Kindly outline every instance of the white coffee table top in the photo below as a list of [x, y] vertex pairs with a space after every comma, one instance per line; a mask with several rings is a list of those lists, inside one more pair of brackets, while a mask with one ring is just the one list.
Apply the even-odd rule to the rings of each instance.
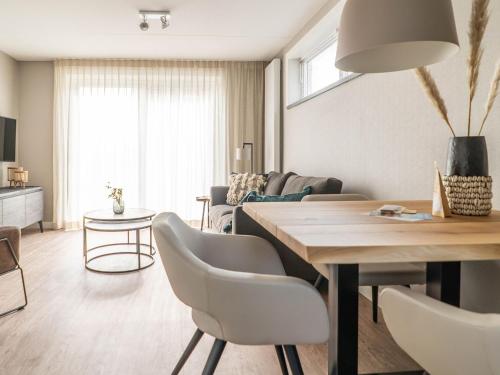
[[143, 220], [149, 219], [156, 215], [156, 212], [152, 210], [140, 208], [126, 208], [123, 214], [115, 214], [112, 209], [106, 209], [90, 211], [84, 215], [84, 219], [94, 220], [103, 222], [107, 221], [114, 222], [126, 221]]
[[146, 229], [152, 226], [152, 220], [141, 220], [139, 221], [134, 221], [126, 222], [122, 221], [118, 222], [114, 222], [104, 221], [106, 222], [98, 221], [89, 221], [85, 223], [85, 228], [91, 230], [95, 231], [110, 232], [117, 232], [132, 231], [137, 230]]

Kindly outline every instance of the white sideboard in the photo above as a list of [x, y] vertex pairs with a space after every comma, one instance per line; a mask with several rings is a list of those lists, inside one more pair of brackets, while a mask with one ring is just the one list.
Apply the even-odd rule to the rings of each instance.
[[13, 188], [6, 187], [4, 188], [0, 188], [0, 225], [5, 226], [16, 226], [22, 228], [38, 223], [42, 233], [43, 231], [43, 189], [39, 187]]

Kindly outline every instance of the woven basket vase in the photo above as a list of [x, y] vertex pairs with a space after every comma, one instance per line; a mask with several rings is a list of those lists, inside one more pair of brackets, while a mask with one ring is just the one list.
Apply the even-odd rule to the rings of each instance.
[[486, 216], [490, 214], [492, 207], [492, 178], [489, 176], [443, 176], [443, 181], [452, 214], [471, 216]]
[[452, 214], [471, 216], [486, 216], [491, 213], [492, 205], [492, 178], [488, 174], [488, 160], [486, 144], [484, 137], [452, 137], [449, 142], [448, 155], [446, 174], [443, 178], [443, 181]]

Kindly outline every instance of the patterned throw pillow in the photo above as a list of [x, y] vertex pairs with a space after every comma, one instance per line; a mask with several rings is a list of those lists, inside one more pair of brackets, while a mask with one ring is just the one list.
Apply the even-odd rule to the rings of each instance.
[[266, 178], [264, 175], [244, 173], [242, 174], [232, 174], [230, 177], [230, 185], [226, 200], [227, 204], [232, 205], [238, 205], [248, 192], [253, 191], [257, 192], [258, 194], [262, 194], [266, 182]]

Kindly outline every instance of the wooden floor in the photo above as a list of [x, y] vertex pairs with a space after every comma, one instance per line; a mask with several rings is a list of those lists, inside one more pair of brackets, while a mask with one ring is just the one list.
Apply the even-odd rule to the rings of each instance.
[[[5, 375], [70, 375], [74, 374], [139, 375], [169, 374], [195, 329], [190, 317], [190, 310], [176, 299], [168, 283], [158, 256], [153, 267], [136, 273], [124, 275], [107, 275], [90, 272], [83, 267], [81, 232], [46, 231], [43, 235], [32, 230], [23, 234], [21, 260], [25, 273], [29, 303], [25, 310], [0, 319], [0, 374]], [[391, 339], [383, 323], [373, 324], [370, 319], [370, 302], [360, 296], [359, 368], [361, 373], [418, 369], [417, 365], [402, 352]], [[228, 344], [217, 370], [217, 374], [281, 374], [273, 347], [248, 347]], [[326, 374], [327, 353], [325, 344], [298, 347], [305, 374]], [[0, 309], [5, 309], [20, 300], [19, 277], [11, 274], [0, 280]], [[199, 374], [207, 357], [213, 338], [204, 337], [186, 365], [183, 374]]]

